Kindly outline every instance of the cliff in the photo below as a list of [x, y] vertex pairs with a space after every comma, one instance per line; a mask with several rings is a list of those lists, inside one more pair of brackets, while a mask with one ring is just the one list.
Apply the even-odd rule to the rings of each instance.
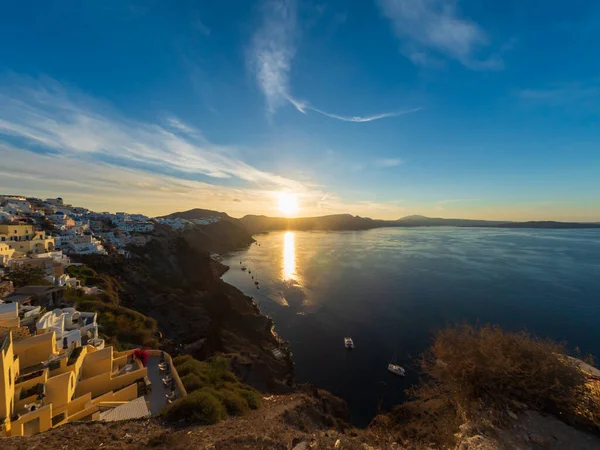
[[118, 281], [120, 304], [155, 319], [165, 339], [161, 343], [162, 348], [170, 352], [186, 352], [202, 360], [218, 352], [227, 354], [236, 360], [236, 369], [243, 380], [263, 391], [286, 392], [292, 375], [293, 367], [289, 358], [276, 359], [270, 349], [284, 346], [272, 332], [273, 322], [261, 314], [251, 298], [244, 295], [238, 290], [222, 281], [220, 277], [227, 268], [210, 257], [211, 252], [222, 252], [250, 244], [254, 241], [247, 232], [234, 224], [221, 222], [210, 225], [198, 226], [177, 233], [165, 227], [158, 229], [150, 243], [142, 247], [132, 247], [130, 257], [126, 258], [120, 255], [100, 256], [95, 255], [83, 256], [81, 261], [98, 272], [112, 277]]

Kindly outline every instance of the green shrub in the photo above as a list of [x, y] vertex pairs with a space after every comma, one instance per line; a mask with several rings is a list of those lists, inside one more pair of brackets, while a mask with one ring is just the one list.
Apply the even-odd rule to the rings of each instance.
[[245, 414], [249, 411], [249, 407], [248, 403], [245, 398], [241, 394], [241, 390], [235, 391], [221, 390], [217, 390], [217, 395], [219, 399], [225, 407], [229, 415], [234, 416], [240, 416]]
[[203, 376], [207, 377], [209, 367], [207, 363], [198, 361], [193, 359], [181, 364], [176, 366], [177, 371], [180, 376], [184, 376], [188, 374], [195, 374], [199, 376]]
[[181, 380], [188, 394], [205, 386], [206, 386], [206, 379], [202, 379], [201, 377], [194, 373], [189, 373], [186, 375], [181, 377]]
[[191, 355], [184, 354], [186, 355], [181, 355], [176, 357], [173, 359], [173, 363], [176, 367], [184, 363], [194, 359]]
[[215, 424], [227, 417], [227, 413], [226, 409], [219, 399], [209, 392], [203, 390], [199, 390], [191, 393], [184, 398], [178, 400], [163, 410], [163, 414], [167, 420], [172, 421], [186, 420], [195, 422], [206, 425]]
[[242, 397], [243, 396], [247, 403], [250, 409], [256, 409], [260, 408], [261, 404], [261, 397], [259, 393], [253, 390], [245, 389], [241, 389], [238, 391]]

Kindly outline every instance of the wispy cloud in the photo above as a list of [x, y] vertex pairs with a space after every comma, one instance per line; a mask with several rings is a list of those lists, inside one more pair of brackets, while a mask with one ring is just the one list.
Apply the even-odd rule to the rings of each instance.
[[389, 18], [392, 22], [395, 33], [402, 42], [402, 52], [414, 63], [418, 65], [440, 65], [443, 57], [457, 60], [465, 66], [474, 69], [502, 69], [503, 63], [499, 55], [493, 55], [482, 59], [478, 57], [478, 52], [490, 44], [487, 34], [477, 23], [461, 16], [454, 0], [377, 0], [384, 15]]
[[419, 108], [402, 111], [388, 112], [365, 116], [351, 116], [335, 114], [316, 108], [309, 103], [294, 97], [291, 92], [290, 83], [290, 75], [293, 59], [296, 53], [296, 45], [299, 38], [297, 19], [297, 6], [295, 0], [267, 0], [263, 5], [263, 23], [254, 35], [249, 55], [249, 65], [256, 77], [258, 85], [266, 99], [268, 112], [271, 117], [281, 107], [287, 103], [292, 104], [299, 112], [306, 114], [309, 110], [331, 118], [348, 122], [368, 122], [385, 118], [416, 112]]
[[258, 84], [266, 98], [268, 109], [271, 114], [289, 100], [289, 77], [292, 60], [295, 54], [295, 46], [297, 37], [296, 18], [296, 5], [294, 0], [268, 0], [263, 6], [263, 23], [259, 30], [254, 34], [250, 58], [250, 64], [256, 75]]
[[395, 167], [401, 165], [403, 161], [401, 159], [397, 158], [381, 158], [383, 159], [378, 159], [374, 161], [375, 166], [387, 168], [391, 167]]
[[[363, 122], [369, 122], [385, 118], [409, 114], [422, 110], [422, 108], [415, 108], [407, 110], [383, 113], [366, 116], [345, 116], [326, 112], [307, 104], [301, 104], [296, 99], [293, 103], [298, 110], [304, 113], [308, 110], [316, 112], [325, 116], [343, 121], [360, 123]], [[301, 108], [297, 105], [301, 105]]]
[[306, 189], [303, 185], [293, 180], [255, 168], [237, 157], [235, 149], [214, 144], [206, 140], [198, 130], [173, 117], [168, 118], [164, 126], [131, 120], [90, 98], [73, 90], [68, 91], [58, 83], [51, 80], [40, 82], [29, 80], [21, 80], [20, 84], [12, 86], [6, 83], [0, 91], [0, 133], [63, 155], [105, 161], [112, 161], [121, 165], [144, 168], [155, 173], [177, 174], [181, 177], [203, 176], [222, 180], [237, 179], [263, 186], [287, 188], [297, 190]]
[[122, 115], [110, 106], [50, 79], [41, 81], [18, 77], [0, 78], [0, 192], [15, 192], [42, 197], [62, 195], [74, 202], [93, 209], [135, 211], [158, 215], [199, 206], [226, 211], [235, 215], [251, 213], [276, 215], [276, 193], [287, 189], [301, 197], [304, 214], [310, 215], [325, 208], [328, 213], [350, 212], [363, 214], [364, 205], [344, 201], [332, 193], [308, 181], [302, 182], [254, 167], [239, 157], [236, 149], [209, 142], [199, 129], [173, 116], [168, 116], [158, 123], [137, 121]]
[[527, 102], [544, 104], [558, 106], [572, 104], [587, 104], [595, 106], [598, 104], [598, 99], [600, 96], [600, 78], [593, 80], [586, 80], [573, 82], [550, 83], [540, 87], [522, 89], [516, 92], [518, 97]]

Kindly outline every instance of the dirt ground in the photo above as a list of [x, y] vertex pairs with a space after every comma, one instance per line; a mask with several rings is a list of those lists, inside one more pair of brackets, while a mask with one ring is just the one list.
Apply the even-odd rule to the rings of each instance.
[[169, 426], [156, 419], [150, 419], [108, 423], [92, 422], [67, 424], [44, 433], [29, 437], [0, 438], [0, 449], [5, 450], [26, 450], [41, 449], [64, 450], [93, 450], [102, 449], [119, 450], [150, 449], [188, 450], [195, 449], [236, 450], [288, 450], [299, 446], [298, 449], [367, 449], [374, 448], [364, 444], [363, 438], [358, 432], [345, 434], [325, 428], [317, 414], [305, 414], [314, 404], [315, 400], [300, 394], [279, 396], [271, 396], [263, 398], [263, 407], [243, 417], [231, 418], [211, 426]]

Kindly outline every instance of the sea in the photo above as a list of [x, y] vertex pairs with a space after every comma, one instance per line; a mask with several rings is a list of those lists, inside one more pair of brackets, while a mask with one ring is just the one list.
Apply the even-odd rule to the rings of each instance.
[[[255, 235], [257, 243], [242, 251], [226, 255], [222, 262], [231, 268], [222, 278], [254, 298], [263, 313], [273, 317], [277, 333], [291, 344], [297, 381], [309, 383], [330, 391], [347, 401], [354, 425], [365, 426], [378, 412], [388, 410], [405, 399], [405, 390], [419, 380], [417, 358], [430, 344], [435, 332], [448, 325], [464, 323], [497, 324], [508, 330], [525, 330], [538, 336], [564, 342], [569, 349], [600, 356], [600, 229], [559, 230], [438, 227], [434, 228], [383, 228], [364, 231], [332, 232], [288, 231]], [[391, 360], [407, 369], [407, 376], [401, 379], [386, 370]], [[353, 337], [355, 349], [349, 352], [344, 346], [344, 336]]]

